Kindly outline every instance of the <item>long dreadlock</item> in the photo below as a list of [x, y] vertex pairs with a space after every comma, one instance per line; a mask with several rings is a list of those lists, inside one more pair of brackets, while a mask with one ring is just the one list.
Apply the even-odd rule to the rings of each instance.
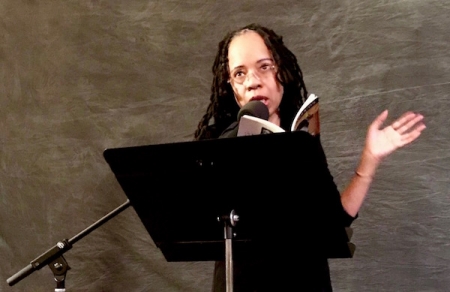
[[283, 87], [284, 91], [279, 110], [280, 110], [281, 127], [285, 129], [289, 129], [295, 115], [298, 110], [306, 99], [307, 95], [307, 91], [303, 79], [303, 75], [295, 55], [284, 45], [282, 36], [277, 35], [274, 31], [258, 24], [253, 23], [234, 31], [228, 33], [218, 46], [218, 51], [212, 68], [212, 72], [214, 76], [211, 89], [210, 103], [207, 108], [206, 112], [200, 121], [194, 135], [194, 139], [197, 140], [217, 138], [230, 124], [236, 121], [239, 107], [235, 100], [233, 90], [229, 82], [228, 53], [229, 45], [233, 38], [246, 30], [250, 30], [254, 31], [260, 35], [271, 53], [277, 68], [277, 79]]

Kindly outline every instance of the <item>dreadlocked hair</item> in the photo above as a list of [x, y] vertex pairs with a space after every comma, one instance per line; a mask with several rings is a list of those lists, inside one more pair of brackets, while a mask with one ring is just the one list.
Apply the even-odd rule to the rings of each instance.
[[297, 112], [307, 97], [307, 90], [303, 78], [303, 74], [296, 57], [284, 44], [282, 36], [277, 35], [274, 31], [258, 24], [253, 23], [234, 31], [228, 33], [222, 41], [218, 44], [218, 49], [212, 69], [213, 76], [214, 76], [211, 88], [210, 103], [207, 108], [206, 112], [199, 122], [194, 135], [194, 140], [210, 139], [217, 138], [231, 123], [235, 122], [240, 108], [235, 100], [233, 90], [229, 82], [228, 55], [228, 51], [229, 45], [233, 38], [248, 30], [254, 31], [260, 35], [271, 53], [277, 68], [277, 79], [283, 87], [284, 93], [279, 107], [281, 124], [280, 125], [283, 129], [288, 130]]

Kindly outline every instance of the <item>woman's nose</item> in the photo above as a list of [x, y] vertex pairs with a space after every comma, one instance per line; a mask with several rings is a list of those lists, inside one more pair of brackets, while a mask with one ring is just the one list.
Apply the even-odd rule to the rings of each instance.
[[261, 80], [259, 76], [252, 71], [246, 75], [245, 83], [246, 87], [246, 88], [251, 89], [257, 87], [261, 85]]

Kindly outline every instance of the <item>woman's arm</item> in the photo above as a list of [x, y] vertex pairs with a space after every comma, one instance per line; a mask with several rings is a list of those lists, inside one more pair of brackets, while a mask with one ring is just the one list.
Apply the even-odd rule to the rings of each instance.
[[417, 139], [426, 127], [423, 121], [423, 115], [411, 112], [406, 112], [399, 118], [390, 125], [381, 129], [382, 124], [386, 119], [389, 111], [385, 110], [374, 120], [368, 128], [364, 147], [359, 164], [350, 182], [341, 195], [342, 204], [347, 213], [351, 216], [356, 216], [367, 194], [377, 169], [383, 158], [384, 158], [396, 150], [412, 142]]

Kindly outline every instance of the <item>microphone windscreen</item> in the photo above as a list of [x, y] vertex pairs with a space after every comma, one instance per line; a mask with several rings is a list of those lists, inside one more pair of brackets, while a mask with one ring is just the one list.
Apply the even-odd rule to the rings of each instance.
[[237, 118], [238, 123], [243, 115], [247, 115], [255, 117], [266, 120], [268, 120], [269, 116], [269, 113], [268, 108], [263, 102], [256, 100], [254, 100], [249, 102], [244, 106], [242, 107], [238, 113]]

